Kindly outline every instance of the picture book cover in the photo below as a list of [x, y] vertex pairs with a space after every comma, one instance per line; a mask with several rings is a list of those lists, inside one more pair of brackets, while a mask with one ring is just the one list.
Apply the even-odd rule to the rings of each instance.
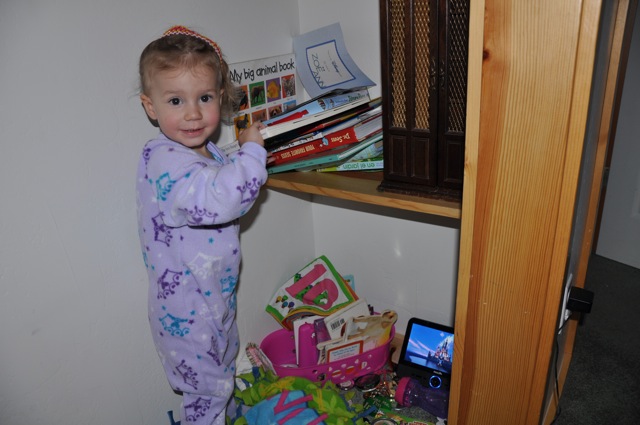
[[280, 115], [295, 108], [304, 100], [304, 90], [296, 71], [296, 61], [294, 53], [284, 55], [276, 56], [229, 64], [230, 77], [240, 92], [241, 96], [236, 114], [232, 117], [233, 121], [233, 126], [223, 126], [221, 135], [217, 144], [224, 152], [229, 153], [239, 149], [237, 139], [239, 131], [249, 126], [256, 121], [263, 121]]
[[370, 87], [376, 84], [359, 68], [351, 57], [346, 47], [340, 23], [335, 23], [297, 36], [293, 40], [294, 53], [299, 64], [298, 73], [305, 89], [310, 96], [314, 97], [333, 89], [341, 88], [345, 89], [357, 87]]
[[293, 330], [293, 322], [302, 317], [316, 315], [325, 317], [344, 307], [358, 300], [357, 296], [336, 270], [333, 265], [326, 256], [320, 256], [308, 264], [278, 288], [265, 309], [280, 325], [289, 330]]

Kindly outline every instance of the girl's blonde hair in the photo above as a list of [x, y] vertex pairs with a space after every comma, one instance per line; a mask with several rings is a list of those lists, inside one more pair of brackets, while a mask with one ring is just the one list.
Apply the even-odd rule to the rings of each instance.
[[231, 80], [228, 65], [221, 54], [215, 50], [208, 42], [195, 36], [182, 34], [172, 34], [163, 36], [147, 45], [140, 56], [139, 67], [140, 89], [142, 94], [148, 94], [150, 82], [155, 72], [179, 69], [192, 69], [202, 65], [210, 69], [217, 74], [217, 80], [218, 88], [222, 91], [221, 112], [221, 120], [228, 124], [232, 122], [232, 115], [237, 111], [239, 97], [241, 93], [239, 89]]

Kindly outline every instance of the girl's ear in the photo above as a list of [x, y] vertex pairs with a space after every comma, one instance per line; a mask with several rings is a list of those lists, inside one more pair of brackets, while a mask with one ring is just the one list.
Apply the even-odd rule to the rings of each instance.
[[157, 115], [153, 106], [153, 104], [150, 98], [144, 94], [140, 94], [140, 99], [144, 108], [146, 113], [151, 120], [157, 120]]

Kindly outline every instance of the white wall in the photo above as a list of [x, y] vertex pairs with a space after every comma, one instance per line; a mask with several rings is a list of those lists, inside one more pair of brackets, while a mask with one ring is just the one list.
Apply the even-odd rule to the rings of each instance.
[[629, 55], [625, 81], [622, 95], [610, 172], [607, 188], [596, 252], [600, 255], [640, 269], [640, 112], [640, 7], [636, 14], [635, 25]]
[[[5, 425], [168, 424], [165, 411], [177, 409], [180, 400], [168, 387], [149, 335], [146, 308], [146, 276], [137, 239], [134, 185], [136, 165], [141, 146], [157, 132], [146, 120], [137, 98], [137, 59], [144, 46], [172, 24], [186, 24], [217, 40], [231, 63], [291, 52], [291, 36], [341, 20], [347, 46], [355, 60], [373, 80], [379, 82], [378, 5], [368, 0], [339, 1], [285, 0], [278, 1], [144, 0], [60, 0], [0, 1], [0, 197], [0, 372], [0, 424]], [[268, 191], [261, 193], [261, 203], [242, 221], [244, 261], [240, 283], [238, 322], [243, 342], [257, 341], [278, 326], [263, 310], [275, 288], [316, 255], [327, 254], [341, 272], [355, 274], [357, 291], [379, 308], [397, 308], [404, 323], [412, 315], [451, 324], [453, 319], [453, 285], [457, 247], [456, 225], [436, 218], [395, 212], [322, 200], [310, 204], [307, 196]]]
[[[231, 62], [291, 52], [291, 36], [298, 33], [298, 13], [296, 0], [279, 0], [276, 5], [258, 0], [232, 2], [201, 0], [92, 0], [3, 0], [0, 4], [0, 194], [0, 410], [1, 425], [169, 424], [165, 411], [178, 408], [179, 398], [170, 390], [151, 341], [146, 314], [146, 276], [137, 238], [134, 188], [136, 163], [143, 143], [157, 132], [146, 120], [136, 95], [138, 56], [145, 45], [175, 23], [190, 25], [217, 40]], [[247, 253], [240, 302], [247, 298], [251, 283], [259, 295], [271, 294], [274, 283], [252, 282], [257, 276], [268, 281], [279, 280], [283, 272], [277, 261], [293, 268], [272, 249], [275, 240], [286, 241], [273, 233], [284, 220], [299, 221], [310, 212], [296, 213], [277, 207], [295, 200], [276, 193], [265, 193], [259, 217], [243, 235]], [[293, 249], [312, 256], [312, 245], [291, 240]], [[301, 239], [312, 238], [311, 231], [301, 233]]]
[[394, 210], [360, 205], [333, 200], [314, 203], [313, 219], [315, 228], [316, 252], [327, 254], [341, 274], [354, 274], [356, 292], [379, 311], [392, 309], [398, 312], [399, 318], [395, 328], [402, 334], [409, 319], [414, 316], [453, 327], [458, 256], [458, 221], [411, 213], [400, 213]]

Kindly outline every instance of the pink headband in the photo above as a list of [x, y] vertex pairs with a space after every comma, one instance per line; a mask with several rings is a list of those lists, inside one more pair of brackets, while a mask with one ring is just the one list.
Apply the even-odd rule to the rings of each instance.
[[221, 62], [223, 60], [221, 51], [218, 45], [212, 40], [186, 27], [182, 26], [173, 26], [163, 33], [163, 37], [180, 34], [181, 35], [185, 35], [195, 37], [204, 41], [210, 45], [214, 50]]

